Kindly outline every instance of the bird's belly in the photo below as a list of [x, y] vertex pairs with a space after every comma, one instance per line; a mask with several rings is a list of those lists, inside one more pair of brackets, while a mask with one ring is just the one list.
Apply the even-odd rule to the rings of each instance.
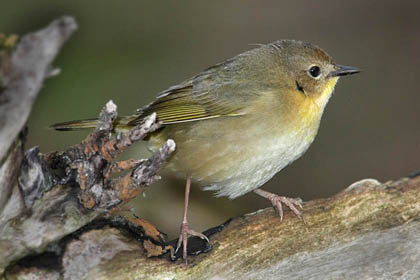
[[[269, 180], [282, 169], [302, 155], [312, 143], [314, 137], [310, 137], [306, 138], [301, 135], [285, 135], [275, 139], [262, 139], [253, 142], [252, 148], [249, 147], [237, 153], [232, 155], [227, 152], [225, 157], [229, 158], [231, 156], [238, 159], [234, 161], [230, 161], [217, 171], [214, 176], [209, 176], [203, 180], [205, 185], [204, 189], [217, 191], [217, 196], [227, 196], [230, 198], [234, 198], [260, 187]], [[220, 161], [224, 160], [220, 157]]]
[[207, 120], [206, 127], [201, 124], [199, 127], [187, 126], [183, 129], [167, 130], [164, 137], [174, 139], [177, 144], [177, 150], [168, 163], [167, 168], [179, 174], [191, 176], [193, 180], [197, 182], [207, 190], [216, 191], [218, 196], [226, 196], [233, 198], [242, 195], [259, 187], [273, 177], [276, 173], [302, 155], [310, 145], [315, 137], [316, 131], [303, 127], [299, 129], [286, 129], [272, 133], [262, 133], [260, 126], [251, 126], [232, 129], [232, 125], [236, 125], [234, 119], [229, 126], [224, 119], [223, 127], [227, 127], [230, 129], [223, 129], [217, 121], [211, 122]]

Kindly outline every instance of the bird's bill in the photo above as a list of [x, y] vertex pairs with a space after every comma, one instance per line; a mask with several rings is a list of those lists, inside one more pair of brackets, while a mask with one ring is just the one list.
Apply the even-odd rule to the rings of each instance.
[[331, 72], [329, 76], [333, 77], [349, 75], [355, 74], [360, 72], [361, 70], [358, 68], [350, 66], [337, 65], [338, 67], [338, 69], [334, 71]]

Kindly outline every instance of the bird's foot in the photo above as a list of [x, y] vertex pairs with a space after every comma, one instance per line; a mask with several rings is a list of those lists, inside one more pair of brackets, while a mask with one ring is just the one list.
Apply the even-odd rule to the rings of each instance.
[[298, 207], [301, 209], [303, 209], [302, 205], [300, 200], [283, 196], [273, 194], [267, 199], [269, 199], [275, 208], [277, 208], [281, 221], [283, 220], [283, 214], [282, 203], [289, 207], [295, 214], [297, 216], [303, 220], [305, 222], [301, 211], [300, 211], [296, 208]]
[[290, 198], [283, 196], [278, 195], [259, 189], [253, 191], [255, 192], [255, 193], [269, 200], [275, 208], [277, 208], [281, 221], [283, 220], [283, 209], [282, 204], [284, 204], [289, 207], [291, 211], [295, 213], [295, 215], [302, 219], [305, 224], [306, 224], [306, 222], [303, 216], [301, 211], [298, 210], [298, 208], [303, 209], [302, 203], [301, 199]]
[[196, 236], [200, 238], [209, 242], [209, 240], [206, 235], [203, 234], [199, 232], [197, 232], [191, 229], [190, 228], [187, 222], [183, 222], [181, 225], [181, 232], [178, 241], [177, 247], [175, 251], [175, 253], [178, 251], [181, 246], [182, 243], [183, 247], [183, 260], [184, 258], [186, 265], [187, 263], [187, 249], [188, 237], [191, 236]]

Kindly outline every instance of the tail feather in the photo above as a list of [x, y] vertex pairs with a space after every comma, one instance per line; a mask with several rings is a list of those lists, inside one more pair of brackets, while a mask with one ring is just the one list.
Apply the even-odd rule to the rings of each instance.
[[[96, 119], [87, 119], [83, 120], [80, 120], [70, 121], [59, 123], [54, 124], [49, 127], [53, 129], [60, 131], [70, 131], [95, 128], [97, 126], [98, 120]], [[114, 120], [113, 124], [114, 128], [118, 131], [125, 131], [131, 129], [134, 125], [130, 123], [135, 119], [138, 117], [134, 115], [132, 116], [128, 116], [118, 117], [118, 118]]]
[[96, 127], [98, 120], [96, 119], [89, 119], [85, 120], [79, 120], [64, 122], [51, 125], [50, 128], [53, 129], [60, 131], [69, 131], [87, 129]]

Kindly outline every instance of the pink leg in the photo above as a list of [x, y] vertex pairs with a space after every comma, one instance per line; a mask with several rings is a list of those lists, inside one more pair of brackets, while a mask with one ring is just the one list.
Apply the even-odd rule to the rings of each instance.
[[188, 175], [186, 182], [185, 197], [184, 211], [183, 220], [181, 226], [181, 231], [178, 242], [177, 247], [175, 252], [177, 252], [179, 248], [183, 245], [183, 258], [187, 264], [187, 249], [188, 237], [191, 236], [196, 236], [209, 242], [208, 237], [203, 234], [195, 231], [189, 228], [188, 222], [187, 219], [187, 215], [189, 200], [189, 196], [191, 183], [191, 179]]
[[306, 223], [303, 217], [301, 212], [296, 208], [296, 206], [302, 209], [303, 209], [301, 202], [299, 200], [282, 196], [277, 195], [261, 189], [257, 189], [253, 191], [260, 196], [270, 200], [272, 204], [275, 208], [277, 208], [281, 221], [283, 220], [283, 214], [282, 203], [289, 207], [294, 213]]

